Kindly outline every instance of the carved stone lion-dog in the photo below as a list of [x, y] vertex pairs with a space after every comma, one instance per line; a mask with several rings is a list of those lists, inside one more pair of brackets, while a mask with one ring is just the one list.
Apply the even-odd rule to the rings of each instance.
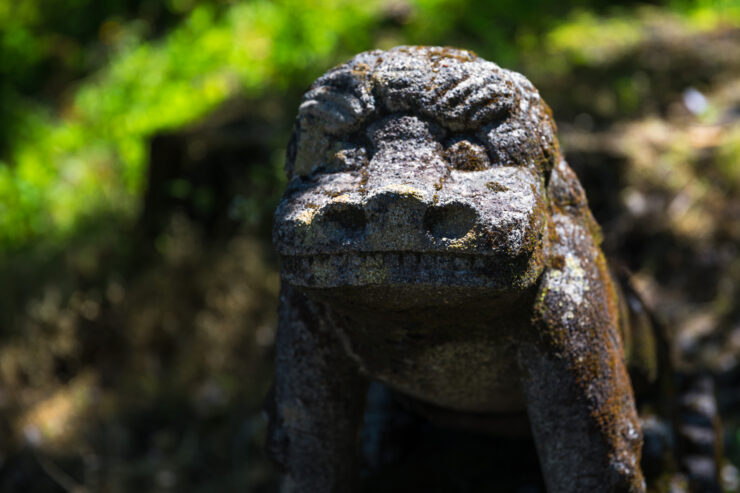
[[640, 464], [642, 434], [629, 373], [639, 367], [648, 380], [656, 378], [655, 363], [632, 364], [650, 338], [635, 332], [629, 310], [600, 250], [600, 230], [591, 213], [579, 181], [560, 153], [550, 110], [528, 79], [465, 51], [434, 47], [399, 47], [391, 50], [364, 52], [320, 77], [303, 97], [287, 156], [288, 187], [275, 215], [274, 242], [282, 260], [276, 375], [267, 448], [285, 468], [295, 492], [356, 492], [358, 476], [358, 437], [369, 381], [379, 381], [403, 397], [421, 414], [492, 429], [498, 416], [519, 413], [529, 421], [548, 492], [646, 492]]

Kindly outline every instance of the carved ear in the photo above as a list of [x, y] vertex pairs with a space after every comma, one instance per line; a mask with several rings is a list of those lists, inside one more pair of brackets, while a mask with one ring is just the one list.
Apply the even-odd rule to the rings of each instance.
[[304, 97], [304, 101], [300, 106], [295, 128], [291, 143], [294, 148], [292, 163], [288, 163], [289, 175], [291, 171], [300, 175], [307, 175], [314, 169], [322, 165], [325, 160], [331, 140], [338, 136], [348, 134], [360, 128], [368, 114], [367, 108], [363, 105], [360, 99], [353, 95], [336, 88], [322, 85], [310, 90]]
[[358, 97], [341, 89], [323, 85], [312, 89], [305, 94], [303, 103], [299, 106], [298, 118], [312, 126], [319, 126], [326, 134], [339, 135], [348, 133], [358, 129], [369, 113], [368, 109]]
[[[303, 101], [299, 108], [298, 118], [308, 124], [321, 127], [324, 133], [336, 136], [356, 131], [375, 110], [375, 102], [368, 83], [366, 74], [369, 69], [365, 64], [350, 62], [331, 71], [319, 79], [303, 97]], [[362, 66], [363, 70], [359, 70], [358, 66]]]
[[300, 117], [296, 123], [296, 129], [290, 142], [295, 149], [293, 162], [286, 163], [289, 171], [288, 177], [290, 178], [294, 175], [305, 176], [309, 175], [313, 170], [324, 164], [331, 140], [330, 136], [324, 132], [322, 127], [318, 125], [313, 125]]
[[305, 95], [299, 109], [294, 133], [291, 142], [294, 151], [288, 158], [287, 169], [289, 178], [293, 174], [306, 175], [324, 163], [331, 141], [338, 137], [357, 131], [375, 111], [375, 103], [364, 71], [359, 69], [360, 63], [354, 63], [338, 67], [319, 79]]

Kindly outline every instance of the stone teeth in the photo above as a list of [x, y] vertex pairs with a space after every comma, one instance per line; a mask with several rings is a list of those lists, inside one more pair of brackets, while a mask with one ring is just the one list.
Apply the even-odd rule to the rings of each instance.
[[463, 255], [447, 253], [403, 252], [354, 252], [350, 253], [323, 254], [299, 256], [302, 265], [311, 266], [317, 263], [323, 264], [342, 265], [349, 264], [357, 266], [368, 260], [378, 264], [395, 265], [395, 266], [412, 265], [430, 267], [448, 265], [453, 265], [459, 269], [479, 269], [485, 267], [487, 259], [478, 255]]

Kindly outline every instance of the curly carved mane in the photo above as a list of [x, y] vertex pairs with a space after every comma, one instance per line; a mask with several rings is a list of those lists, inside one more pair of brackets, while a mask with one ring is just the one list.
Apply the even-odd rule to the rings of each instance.
[[412, 114], [439, 125], [450, 139], [463, 138], [478, 140], [486, 147], [492, 165], [513, 165], [536, 166], [547, 175], [559, 158], [554, 122], [550, 110], [531, 83], [521, 74], [506, 70], [467, 51], [436, 47], [411, 47], [401, 46], [385, 52], [377, 50], [361, 53], [346, 63], [338, 66], [317, 80], [303, 97], [287, 156], [286, 169], [288, 176], [309, 174], [324, 163], [332, 141], [362, 139], [364, 129], [385, 116], [394, 113]]

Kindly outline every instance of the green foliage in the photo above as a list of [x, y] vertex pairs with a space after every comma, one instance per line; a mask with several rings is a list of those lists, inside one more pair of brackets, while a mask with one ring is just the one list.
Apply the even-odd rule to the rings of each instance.
[[720, 172], [725, 181], [726, 186], [733, 191], [740, 191], [740, 126], [736, 126], [727, 132], [719, 146], [717, 164]]
[[[0, 0], [0, 156], [7, 156], [7, 146], [24, 133], [23, 125], [18, 125], [31, 98], [54, 104], [58, 102], [71, 82], [105, 64], [114, 47], [133, 40], [131, 35], [136, 34], [135, 38], [151, 36], [172, 24], [187, 12], [175, 10], [156, 0]], [[199, 3], [208, 2], [217, 4], [219, 0], [199, 0]]]
[[327, 57], [341, 51], [356, 51], [366, 47], [369, 39], [362, 35], [379, 9], [372, 2], [360, 4], [339, 0], [330, 3], [286, 1], [272, 2], [263, 0], [233, 6], [222, 14], [208, 4], [196, 7], [185, 21], [160, 42], [134, 42], [122, 47], [105, 70], [81, 85], [60, 120], [36, 110], [26, 112], [24, 126], [27, 130], [17, 143], [9, 161], [0, 165], [0, 250], [17, 247], [36, 237], [68, 233], [80, 218], [103, 210], [116, 211], [129, 215], [135, 210], [137, 194], [141, 191], [146, 161], [146, 138], [154, 132], [192, 121], [236, 93], [257, 94], [265, 88], [283, 88], [288, 84], [306, 82], [325, 66]]
[[642, 25], [635, 22], [631, 16], [623, 15], [616, 15], [605, 18], [600, 18], [589, 12], [581, 11], [549, 33], [547, 46], [551, 52], [563, 53], [570, 57], [571, 63], [582, 64], [595, 64], [612, 58], [617, 54], [637, 45], [643, 39]]
[[[578, 10], [567, 19], [548, 33], [546, 45], [550, 52], [567, 55], [570, 64], [594, 65], [608, 61], [632, 48], [650, 36], [651, 29], [657, 23], [665, 22], [666, 13], [653, 7], [641, 7], [633, 10], [616, 10], [608, 16], [599, 16], [590, 11]], [[720, 2], [699, 0], [700, 1], [673, 1], [674, 14], [672, 19], [687, 31], [702, 31], [711, 30], [723, 25], [730, 27], [740, 25], [740, 3], [730, 0]]]

